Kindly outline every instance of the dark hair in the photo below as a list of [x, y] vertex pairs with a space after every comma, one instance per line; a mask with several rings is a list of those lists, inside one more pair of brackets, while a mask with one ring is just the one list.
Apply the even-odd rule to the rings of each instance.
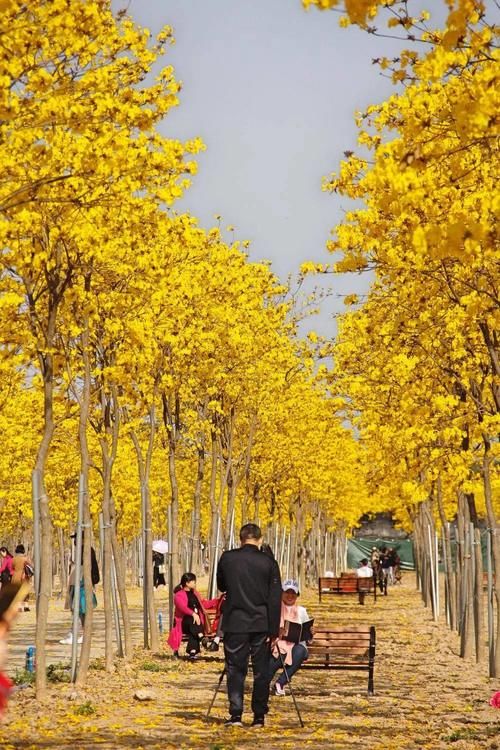
[[0, 548], [0, 552], [5, 552], [7, 557], [12, 557], [12, 556], [7, 547], [3, 546], [1, 547]]
[[261, 551], [273, 560], [275, 560], [275, 557], [273, 551], [271, 547], [268, 543], [264, 542], [261, 546]]
[[196, 575], [191, 572], [187, 572], [182, 575], [182, 576], [179, 584], [180, 588], [179, 590], [185, 587], [187, 583], [194, 581], [196, 581]]
[[15, 554], [25, 554], [25, 548], [23, 544], [20, 544], [16, 546], [15, 550]]
[[240, 532], [240, 541], [245, 542], [251, 539], [258, 540], [262, 539], [262, 533], [260, 528], [258, 525], [251, 523], [247, 523], [241, 527]]
[[366, 558], [362, 558], [364, 559], [361, 559], [360, 563], [363, 565], [367, 565], [368, 564], [368, 560]]

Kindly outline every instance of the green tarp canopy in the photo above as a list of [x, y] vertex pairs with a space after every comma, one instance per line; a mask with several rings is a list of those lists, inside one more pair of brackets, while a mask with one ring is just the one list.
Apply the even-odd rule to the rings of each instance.
[[401, 569], [406, 570], [414, 570], [413, 544], [410, 540], [372, 539], [356, 538], [348, 540], [347, 557], [348, 568], [352, 569], [356, 569], [363, 558], [370, 560], [371, 549], [375, 546], [379, 548], [385, 547], [396, 549], [401, 560]]

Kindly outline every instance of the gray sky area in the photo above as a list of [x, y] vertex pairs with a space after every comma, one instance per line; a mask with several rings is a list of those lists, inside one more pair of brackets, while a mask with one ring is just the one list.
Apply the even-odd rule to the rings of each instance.
[[[397, 42], [373, 37], [355, 28], [340, 29], [336, 12], [303, 11], [300, 0], [133, 0], [113, 3], [116, 8], [126, 5], [135, 22], [156, 32], [165, 24], [173, 26], [177, 44], [169, 50], [164, 64], [174, 64], [177, 78], [183, 82], [180, 107], [168, 115], [161, 128], [165, 134], [182, 139], [201, 135], [208, 149], [198, 157], [199, 171], [192, 187], [176, 208], [195, 214], [204, 228], [215, 225], [214, 214], [222, 214], [222, 226], [235, 225], [237, 239], [251, 239], [250, 258], [271, 260], [273, 269], [283, 278], [297, 271], [304, 260], [329, 261], [325, 246], [331, 228], [340, 220], [347, 201], [321, 191], [322, 177], [337, 169], [344, 151], [357, 145], [353, 112], [385, 98], [394, 88], [371, 62], [372, 58], [395, 53]], [[334, 295], [323, 303], [321, 314], [305, 325], [329, 336], [335, 331], [330, 315], [344, 306], [337, 296], [365, 289], [368, 281], [364, 276], [324, 276]], [[429, 0], [427, 7], [433, 5], [441, 0]]]

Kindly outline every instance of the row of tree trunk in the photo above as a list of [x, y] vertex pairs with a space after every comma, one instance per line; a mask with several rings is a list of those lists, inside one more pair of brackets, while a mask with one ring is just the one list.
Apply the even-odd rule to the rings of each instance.
[[[473, 494], [458, 492], [456, 521], [451, 525], [447, 520], [444, 511], [441, 482], [438, 478], [433, 495], [428, 501], [421, 504], [414, 520], [414, 545], [417, 585], [425, 606], [431, 608], [436, 621], [443, 611], [449, 628], [458, 632], [460, 639], [460, 655], [465, 658], [475, 657], [476, 661], [480, 662], [487, 658], [490, 677], [500, 676], [500, 563], [498, 555], [498, 529], [489, 497], [488, 527], [480, 529]], [[440, 563], [443, 571], [444, 585], [444, 603], [440, 601], [441, 594], [439, 570]], [[441, 520], [441, 534], [437, 533], [434, 510]], [[486, 561], [483, 565], [483, 548]], [[490, 481], [487, 474], [485, 485]]]

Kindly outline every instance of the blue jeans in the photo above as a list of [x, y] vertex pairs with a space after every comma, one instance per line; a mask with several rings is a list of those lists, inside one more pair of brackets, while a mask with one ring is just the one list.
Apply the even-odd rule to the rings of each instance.
[[[292, 652], [292, 665], [286, 665], [286, 672], [290, 681], [292, 677], [299, 668], [308, 655], [307, 650], [303, 644], [299, 643], [294, 645]], [[282, 665], [281, 658], [277, 657], [271, 656], [269, 664], [269, 679], [271, 680], [275, 673]], [[284, 670], [277, 681], [283, 688], [288, 681]]]

